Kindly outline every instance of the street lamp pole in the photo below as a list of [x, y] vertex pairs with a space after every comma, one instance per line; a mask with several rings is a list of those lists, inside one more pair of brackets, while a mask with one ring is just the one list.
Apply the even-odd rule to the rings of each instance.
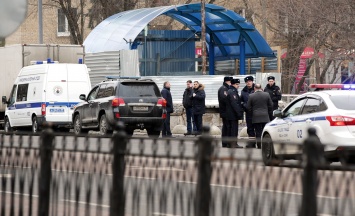
[[42, 0], [38, 0], [38, 29], [39, 33], [38, 34], [39, 40], [39, 44], [43, 44], [43, 26], [42, 11]]

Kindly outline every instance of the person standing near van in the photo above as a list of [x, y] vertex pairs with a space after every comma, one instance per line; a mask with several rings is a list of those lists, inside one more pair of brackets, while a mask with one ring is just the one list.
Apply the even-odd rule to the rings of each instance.
[[185, 137], [187, 135], [192, 135], [192, 131], [196, 131], [196, 125], [193, 119], [192, 108], [192, 102], [191, 97], [193, 93], [193, 85], [191, 80], [188, 80], [186, 83], [186, 88], [183, 94], [182, 104], [185, 109], [186, 113], [187, 129], [187, 133], [184, 133]]
[[[227, 135], [229, 137], [237, 139], [238, 137], [238, 121], [242, 119], [243, 117], [243, 110], [238, 92], [240, 81], [239, 79], [232, 79], [230, 88], [228, 91], [226, 101], [226, 118], [228, 122]], [[242, 148], [242, 147], [238, 145], [236, 141], [234, 141], [230, 143], [229, 142], [227, 147], [234, 148]]]
[[198, 81], [194, 81], [194, 84], [193, 93], [191, 97], [192, 101], [193, 118], [196, 124], [196, 127], [197, 131], [193, 134], [198, 135], [202, 134], [202, 126], [203, 122], [202, 121], [202, 117], [205, 112], [205, 101], [206, 95], [204, 89], [204, 85], [199, 83]]
[[169, 81], [165, 81], [163, 85], [163, 90], [162, 88], [161, 93], [162, 97], [166, 100], [166, 109], [167, 113], [166, 114], [166, 118], [163, 125], [162, 136], [163, 137], [172, 137], [172, 135], [170, 127], [170, 113], [174, 112], [173, 111], [173, 105], [172, 98], [170, 90], [170, 83]]
[[219, 110], [220, 118], [222, 118], [222, 147], [228, 147], [228, 143], [224, 142], [223, 139], [224, 138], [228, 136], [228, 129], [229, 125], [228, 124], [229, 122], [226, 117], [227, 101], [228, 90], [229, 90], [231, 83], [231, 79], [232, 81], [233, 77], [226, 76], [224, 79], [223, 85], [219, 88], [218, 93]]
[[256, 140], [257, 144], [257, 148], [261, 149], [261, 135], [264, 128], [266, 124], [270, 121], [269, 117], [273, 110], [272, 109], [273, 104], [271, 99], [268, 93], [264, 92], [263, 91], [260, 84], [255, 84], [254, 89], [255, 89], [255, 93], [251, 94], [248, 101], [247, 106], [248, 112], [252, 114], [252, 123], [255, 130]]
[[252, 115], [247, 108], [248, 98], [249, 100], [249, 95], [253, 94], [254, 92], [254, 82], [253, 84], [254, 79], [253, 76], [246, 76], [244, 79], [246, 86], [242, 89], [241, 94], [241, 99], [242, 105], [246, 115], [245, 116], [247, 127], [247, 133], [250, 140], [246, 146], [246, 148], [255, 148], [255, 131], [252, 122]]
[[[263, 91], [266, 92], [270, 95], [270, 97], [273, 103], [273, 111], [277, 109], [278, 109], [278, 101], [281, 100], [282, 95], [279, 87], [275, 83], [275, 77], [273, 76], [269, 76], [267, 77], [268, 83]], [[270, 120], [270, 121], [274, 119], [274, 117], [271, 113]]]

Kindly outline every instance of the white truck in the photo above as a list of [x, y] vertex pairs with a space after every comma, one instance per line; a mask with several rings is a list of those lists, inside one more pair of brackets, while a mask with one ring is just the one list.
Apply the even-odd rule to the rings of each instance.
[[[47, 61], [49, 58], [52, 61], [57, 61], [61, 63], [79, 63], [79, 61], [83, 61], [85, 54], [85, 50], [84, 46], [76, 45], [57, 45], [49, 44], [51, 45], [41, 44], [21, 44], [17, 45], [13, 45], [2, 47], [0, 47], [0, 95], [9, 97], [13, 86], [16, 79], [20, 71], [23, 67], [31, 65], [35, 61]], [[5, 112], [6, 108], [6, 104], [0, 103], [0, 125], [2, 126], [4, 122]]]

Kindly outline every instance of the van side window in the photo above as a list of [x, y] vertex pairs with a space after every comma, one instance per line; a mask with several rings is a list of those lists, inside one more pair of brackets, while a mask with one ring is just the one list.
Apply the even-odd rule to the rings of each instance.
[[29, 84], [20, 84], [19, 86], [18, 84], [17, 97], [16, 101], [27, 101], [27, 97], [28, 87]]
[[89, 99], [87, 100], [92, 100], [96, 99], [97, 95], [97, 94], [99, 87], [98, 86], [92, 90], [89, 94], [87, 98]]
[[17, 89], [17, 85], [14, 85], [10, 95], [9, 102], [8, 106], [10, 106], [14, 104], [16, 100]]
[[102, 85], [99, 87], [98, 95], [97, 93], [97, 98], [103, 98], [105, 94], [106, 84]]

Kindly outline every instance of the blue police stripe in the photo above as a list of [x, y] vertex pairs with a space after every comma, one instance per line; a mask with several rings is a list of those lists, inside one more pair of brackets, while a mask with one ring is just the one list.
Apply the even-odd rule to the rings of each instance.
[[[306, 122], [307, 119], [311, 119], [313, 121], [322, 121], [326, 120], [326, 116], [315, 116], [317, 117], [304, 118], [300, 119], [296, 119], [293, 121], [291, 121], [296, 123], [299, 122]], [[288, 124], [283, 122], [278, 124], [279, 123], [270, 122], [266, 125], [271, 126], [276, 126], [285, 125]], [[286, 120], [291, 118], [285, 118]]]
[[[9, 107], [7, 108], [10, 110], [20, 109], [33, 108], [40, 108], [44, 102], [34, 102], [36, 103], [32, 103], [16, 104]], [[46, 102], [46, 107], [51, 106], [62, 106], [69, 107], [69, 108], [73, 107], [79, 103], [80, 102], [58, 102], [52, 103]]]

